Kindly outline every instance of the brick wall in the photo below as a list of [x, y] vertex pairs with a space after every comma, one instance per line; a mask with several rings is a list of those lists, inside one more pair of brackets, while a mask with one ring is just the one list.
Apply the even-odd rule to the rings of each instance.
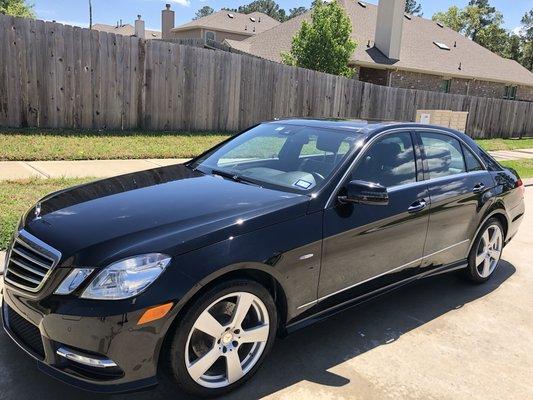
[[[390, 71], [390, 86], [395, 87], [411, 89], [418, 89], [432, 91], [441, 91], [444, 78], [442, 76], [419, 73], [404, 71]], [[502, 83], [491, 82], [487, 81], [463, 79], [459, 78], [451, 78], [450, 93], [482, 97], [490, 97], [503, 99], [506, 85]], [[533, 87], [518, 86], [516, 100], [533, 101]], [[370, 68], [365, 68], [365, 77], [373, 76]], [[374, 68], [374, 71], [381, 76], [383, 72]], [[382, 84], [374, 79], [369, 81], [375, 83]], [[362, 75], [360, 80], [364, 80]]]
[[533, 102], [533, 87], [519, 86], [517, 90], [517, 100], [528, 101], [529, 101]]

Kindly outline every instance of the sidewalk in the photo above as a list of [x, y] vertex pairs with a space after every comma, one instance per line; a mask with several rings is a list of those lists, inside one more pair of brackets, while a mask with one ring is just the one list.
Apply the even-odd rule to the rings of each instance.
[[502, 161], [522, 159], [533, 158], [533, 149], [519, 149], [517, 150], [510, 150], [494, 151], [488, 152], [498, 161]]
[[5, 180], [15, 180], [35, 178], [87, 177], [95, 177], [102, 178], [164, 166], [186, 162], [188, 159], [144, 159], [142, 160], [93, 160], [71, 161], [8, 161], [0, 162], [0, 181]]

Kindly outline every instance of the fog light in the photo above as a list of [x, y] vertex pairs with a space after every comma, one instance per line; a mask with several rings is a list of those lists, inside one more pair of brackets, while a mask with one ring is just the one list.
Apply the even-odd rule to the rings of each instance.
[[106, 358], [101, 358], [93, 356], [85, 355], [73, 350], [69, 349], [65, 347], [60, 347], [56, 352], [56, 354], [69, 360], [80, 364], [92, 367], [101, 368], [108, 368], [117, 367], [117, 364], [111, 360]]

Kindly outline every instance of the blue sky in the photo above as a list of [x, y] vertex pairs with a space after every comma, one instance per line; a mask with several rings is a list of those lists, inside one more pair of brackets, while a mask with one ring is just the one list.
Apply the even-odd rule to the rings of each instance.
[[[93, 6], [93, 22], [112, 24], [121, 19], [132, 24], [137, 14], [141, 14], [146, 23], [147, 28], [160, 30], [160, 12], [164, 7], [165, 3], [171, 3], [173, 8], [176, 12], [176, 26], [189, 21], [197, 10], [206, 4], [217, 10], [223, 7], [233, 7], [250, 2], [252, 0], [168, 0], [164, 1], [158, 0], [92, 0]], [[36, 13], [40, 19], [51, 20], [81, 26], [88, 26], [88, 0], [34, 0]], [[521, 18], [526, 11], [533, 8], [533, 0], [492, 0], [491, 4], [503, 13], [505, 20], [505, 26], [509, 29], [513, 29], [519, 25]], [[446, 9], [451, 5], [464, 6], [469, 0], [421, 0], [424, 16], [430, 18], [434, 12]], [[291, 8], [303, 5], [308, 7], [312, 0], [278, 0], [279, 5], [287, 10]], [[371, 0], [370, 3], [377, 3], [377, 0]]]

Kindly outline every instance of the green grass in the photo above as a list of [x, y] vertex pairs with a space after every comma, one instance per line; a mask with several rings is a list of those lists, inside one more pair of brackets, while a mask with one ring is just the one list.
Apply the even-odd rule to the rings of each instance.
[[228, 137], [229, 133], [199, 133], [169, 132], [111, 132], [58, 130], [33, 129], [0, 129], [0, 161], [69, 160], [167, 158], [190, 158], [197, 155]]
[[47, 194], [64, 188], [72, 186], [92, 180], [91, 178], [84, 178], [82, 179], [37, 179], [18, 181], [0, 181], [0, 250], [5, 250], [11, 237], [22, 214], [35, 204], [35, 202]]
[[505, 150], [525, 149], [529, 149], [533, 148], [533, 138], [524, 138], [522, 139], [487, 139], [477, 140], [477, 143], [484, 149], [488, 151]]
[[526, 178], [533, 178], [533, 159], [522, 159], [520, 160], [502, 161], [500, 162], [503, 166], [515, 169], [517, 171], [521, 178], [525, 179]]

